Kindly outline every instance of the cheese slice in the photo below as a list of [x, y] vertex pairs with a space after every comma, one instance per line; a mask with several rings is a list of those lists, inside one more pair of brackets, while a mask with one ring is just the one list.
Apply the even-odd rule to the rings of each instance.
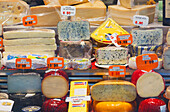
[[26, 52], [37, 51], [41, 51], [52, 50], [56, 50], [57, 48], [56, 44], [50, 45], [45, 45], [41, 44], [43, 45], [25, 45], [11, 46], [5, 46], [4, 49], [5, 47], [5, 52], [16, 52], [14, 51], [19, 52], [25, 52], [28, 51]]
[[164, 50], [163, 55], [163, 65], [164, 69], [169, 70], [170, 70], [170, 47], [166, 47]]
[[43, 37], [54, 38], [55, 36], [55, 31], [54, 30], [44, 29], [33, 29], [29, 30], [26, 29], [22, 30], [8, 31], [3, 33], [4, 39], [12, 39], [27, 38], [45, 38]]
[[32, 45], [45, 44], [49, 44], [47, 45], [51, 44], [55, 44], [55, 38], [27, 38], [23, 39], [16, 39], [8, 40], [4, 39], [3, 41], [3, 45], [6, 46], [10, 46], [15, 45], [13, 46], [18, 45]]
[[149, 18], [149, 23], [152, 23], [154, 21], [155, 9], [156, 6], [154, 5], [139, 5], [135, 6], [131, 9], [124, 8], [123, 6], [115, 5], [111, 5], [108, 7], [109, 17], [113, 19], [120, 25], [127, 25], [134, 26], [133, 21], [133, 16], [136, 15], [141, 15], [148, 16]]
[[76, 13], [74, 17], [72, 17], [72, 20], [76, 21], [81, 20], [85, 20], [90, 22], [90, 25], [94, 26], [102, 24], [105, 21], [106, 17], [106, 5], [101, 1], [94, 1], [94, 3], [92, 3], [90, 2], [78, 5], [75, 5], [76, 9]]
[[134, 5], [134, 0], [118, 0], [120, 1], [120, 5], [126, 8], [127, 8], [131, 9]]
[[41, 6], [31, 7], [31, 12], [29, 12], [33, 15], [37, 15], [38, 22], [37, 25], [34, 26], [57, 26], [58, 22], [61, 21], [60, 8], [62, 6], [57, 5], [53, 6], [55, 5], [50, 6], [52, 5], [43, 5]]
[[170, 46], [170, 30], [167, 35], [166, 42], [167, 40], [167, 45]]

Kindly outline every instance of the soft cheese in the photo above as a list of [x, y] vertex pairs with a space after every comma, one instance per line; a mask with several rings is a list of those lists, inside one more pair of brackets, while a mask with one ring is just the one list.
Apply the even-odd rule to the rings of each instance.
[[164, 50], [163, 55], [163, 65], [164, 69], [169, 70], [170, 70], [170, 47], [166, 47]]

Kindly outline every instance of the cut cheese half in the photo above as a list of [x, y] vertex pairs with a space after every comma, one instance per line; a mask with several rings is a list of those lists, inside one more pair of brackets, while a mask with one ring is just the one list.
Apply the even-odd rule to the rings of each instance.
[[118, 0], [120, 1], [120, 5], [126, 8], [127, 8], [131, 9], [134, 5], [134, 0]]
[[164, 90], [165, 86], [164, 80], [162, 76], [160, 74], [153, 72], [149, 73], [145, 73], [140, 77], [139, 78], [137, 81], [136, 86], [138, 95], [141, 97], [145, 98], [150, 97], [155, 97], [159, 96], [162, 91]]
[[110, 102], [123, 101], [130, 102], [135, 100], [136, 98], [136, 90], [135, 85], [129, 82], [125, 81], [120, 81], [122, 80], [114, 81], [116, 80], [112, 81], [111, 80], [107, 81], [102, 81], [92, 86], [91, 91], [91, 95], [94, 100], [99, 101], [112, 101]]

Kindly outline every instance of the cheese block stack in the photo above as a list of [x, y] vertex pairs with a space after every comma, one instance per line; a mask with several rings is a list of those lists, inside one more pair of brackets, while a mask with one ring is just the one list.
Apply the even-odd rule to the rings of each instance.
[[131, 103], [130, 102], [134, 101], [136, 98], [136, 89], [135, 85], [129, 82], [120, 80], [109, 80], [105, 81], [102, 81], [98, 83], [97, 83], [91, 87], [91, 95], [94, 101], [95, 101], [93, 107], [94, 105], [94, 108], [95, 112], [106, 112], [104, 111], [111, 112], [120, 110], [128, 112], [135, 112], [135, 110]]

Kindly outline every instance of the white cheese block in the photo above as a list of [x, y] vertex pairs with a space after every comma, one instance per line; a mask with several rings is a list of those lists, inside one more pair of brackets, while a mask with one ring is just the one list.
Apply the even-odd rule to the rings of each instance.
[[55, 31], [54, 30], [44, 29], [31, 29], [29, 30], [26, 29], [22, 30], [8, 31], [3, 33], [4, 39], [12, 39], [27, 38], [43, 38], [45, 37], [48, 38], [46, 37], [50, 38], [54, 38], [55, 36]]
[[161, 29], [132, 29], [131, 33], [133, 37], [133, 43], [131, 44], [136, 45], [161, 45], [163, 42], [163, 30]]
[[56, 50], [57, 48], [56, 44], [51, 45], [47, 45], [43, 44], [41, 45], [25, 45], [11, 46], [4, 46], [5, 52], [16, 52], [14, 51], [19, 52], [25, 52], [28, 51], [26, 52], [37, 51], [44, 51], [48, 50], [46, 51], [51, 50]]
[[170, 46], [170, 30], [167, 35], [166, 41], [168, 46]]
[[4, 39], [3, 41], [3, 45], [6, 46], [10, 46], [15, 45], [13, 46], [18, 45], [32, 45], [45, 44], [49, 44], [47, 45], [52, 44], [52, 45], [55, 44], [55, 38], [26, 38], [24, 39], [16, 39], [8, 40]]
[[105, 47], [97, 49], [96, 54], [96, 62], [100, 65], [110, 65], [114, 64], [115, 65], [120, 65], [127, 64], [127, 60], [128, 50], [127, 48], [119, 47], [120, 48], [114, 47]]
[[164, 69], [169, 70], [170, 70], [170, 47], [166, 47], [164, 50], [163, 55], [163, 65]]
[[131, 9], [128, 9], [118, 5], [110, 5], [108, 8], [109, 17], [113, 19], [115, 21], [120, 25], [127, 25], [134, 26], [133, 21], [133, 16], [136, 15], [144, 15], [149, 17], [149, 23], [152, 23], [154, 21], [155, 9], [156, 6], [154, 5], [139, 5], [135, 6]]
[[134, 5], [134, 0], [118, 0], [120, 1], [120, 5], [126, 8], [127, 8], [131, 9]]

